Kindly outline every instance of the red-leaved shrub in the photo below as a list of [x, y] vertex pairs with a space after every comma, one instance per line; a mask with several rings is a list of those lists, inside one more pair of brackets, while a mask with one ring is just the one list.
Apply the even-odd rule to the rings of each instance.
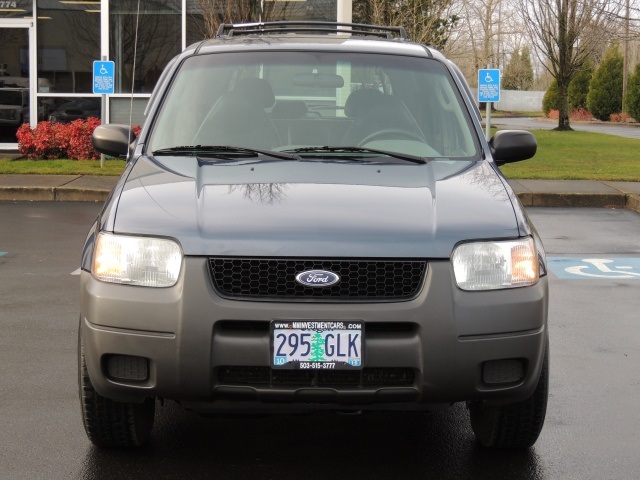
[[91, 141], [93, 131], [100, 123], [99, 118], [90, 118], [86, 120], [76, 120], [69, 124], [53, 123], [46, 121], [39, 122], [35, 129], [31, 129], [29, 124], [24, 124], [20, 126], [16, 134], [20, 153], [31, 159], [54, 159], [59, 158], [82, 159], [99, 159], [99, 153], [94, 150]]
[[[92, 146], [92, 133], [101, 122], [99, 118], [91, 117], [85, 120], [79, 119], [68, 124], [56, 123], [51, 123], [47, 121], [39, 122], [35, 129], [31, 129], [29, 124], [24, 124], [20, 126], [16, 134], [20, 153], [31, 159], [47, 159], [66, 158], [78, 160], [94, 160], [100, 158], [100, 154]], [[141, 128], [139, 125], [132, 128], [137, 138], [140, 133]]]
[[626, 113], [622, 112], [624, 113], [614, 113], [610, 115], [610, 119], [609, 120], [610, 122], [621, 123], [627, 123], [631, 121], [633, 121], [632, 117]]
[[101, 123], [99, 118], [92, 117], [85, 120], [78, 119], [68, 124], [69, 136], [69, 143], [67, 151], [68, 158], [80, 160], [92, 160], [100, 158], [100, 154], [93, 148], [91, 137], [94, 130]]
[[36, 129], [32, 130], [28, 124], [23, 124], [18, 130], [16, 134], [19, 144], [19, 152], [25, 155], [32, 159], [52, 159], [65, 157], [69, 142], [69, 136], [66, 130], [66, 125], [62, 124], [52, 124], [46, 121], [38, 123]]
[[[577, 121], [589, 121], [593, 120], [593, 115], [586, 110], [582, 109], [575, 109], [570, 112], [570, 120]], [[556, 109], [550, 111], [546, 118], [557, 119], [559, 118], [559, 111]]]
[[593, 116], [588, 110], [584, 109], [575, 109], [577, 110], [572, 110], [570, 114], [570, 119], [576, 121], [591, 121], [593, 120]]

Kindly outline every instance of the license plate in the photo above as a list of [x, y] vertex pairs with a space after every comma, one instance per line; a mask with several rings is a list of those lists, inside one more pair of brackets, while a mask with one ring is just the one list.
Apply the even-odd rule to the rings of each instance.
[[363, 369], [364, 321], [272, 321], [271, 326], [271, 366], [276, 369], [327, 370], [354, 370]]

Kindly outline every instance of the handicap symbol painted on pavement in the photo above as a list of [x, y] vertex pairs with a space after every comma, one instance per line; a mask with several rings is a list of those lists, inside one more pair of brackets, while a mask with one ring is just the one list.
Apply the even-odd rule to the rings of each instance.
[[6, 255], [8, 252], [0, 252], [0, 256]]
[[548, 257], [548, 265], [550, 269], [557, 277], [567, 279], [635, 279], [640, 280], [640, 258], [587, 258], [583, 259], [568, 257]]

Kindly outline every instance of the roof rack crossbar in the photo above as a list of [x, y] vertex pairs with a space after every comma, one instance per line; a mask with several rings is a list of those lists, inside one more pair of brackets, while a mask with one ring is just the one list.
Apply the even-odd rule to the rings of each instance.
[[223, 36], [226, 32], [229, 36], [245, 34], [277, 33], [290, 32], [316, 32], [339, 33], [348, 33], [362, 35], [372, 35], [381, 37], [392, 38], [392, 34], [397, 34], [402, 40], [407, 40], [408, 36], [404, 27], [400, 26], [394, 27], [353, 23], [328, 22], [324, 21], [275, 21], [273, 22], [264, 22], [237, 24], [220, 24], [219, 28], [217, 32], [217, 37]]
[[303, 32], [318, 33], [349, 33], [353, 34], [366, 33], [366, 35], [375, 36], [383, 38], [392, 38], [388, 32], [363, 32], [345, 29], [315, 28], [274, 28], [272, 29], [266, 28], [264, 29], [256, 29], [236, 31], [237, 30], [232, 29], [228, 31], [228, 36], [233, 36], [235, 34], [240, 34], [244, 35], [255, 34], [280, 33], [299, 33]]

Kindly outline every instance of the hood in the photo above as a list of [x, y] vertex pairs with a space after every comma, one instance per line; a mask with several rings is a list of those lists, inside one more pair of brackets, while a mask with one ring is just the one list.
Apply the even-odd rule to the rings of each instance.
[[204, 255], [302, 257], [448, 258], [455, 244], [464, 240], [490, 238], [515, 238], [519, 233], [513, 207], [503, 182], [487, 162], [435, 160], [423, 165], [361, 163], [314, 160], [292, 161], [244, 161], [204, 163], [191, 156], [163, 157], [156, 159], [140, 156], [128, 177], [120, 197], [113, 227], [114, 232], [171, 237], [179, 241], [186, 255]]

